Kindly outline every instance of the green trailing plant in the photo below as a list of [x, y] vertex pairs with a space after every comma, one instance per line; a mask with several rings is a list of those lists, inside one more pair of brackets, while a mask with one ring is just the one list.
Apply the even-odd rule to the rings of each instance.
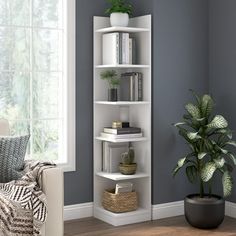
[[189, 103], [184, 106], [188, 114], [183, 115], [183, 120], [180, 122], [173, 125], [179, 130], [179, 134], [183, 137], [189, 146], [190, 152], [178, 161], [177, 165], [173, 171], [173, 177], [180, 169], [185, 167], [186, 174], [190, 183], [198, 183], [200, 187], [200, 197], [204, 197], [206, 193], [205, 187], [207, 190], [210, 197], [212, 193], [212, 183], [217, 172], [221, 175], [222, 180], [223, 192], [224, 197], [230, 196], [233, 186], [233, 179], [231, 175], [233, 168], [236, 164], [236, 158], [231, 146], [236, 148], [236, 142], [232, 140], [232, 132], [228, 127], [228, 121], [221, 115], [213, 115], [214, 102], [210, 95], [198, 96], [195, 92], [191, 90], [196, 99], [196, 103]]
[[106, 80], [108, 82], [110, 90], [111, 89], [117, 88], [118, 85], [119, 87], [120, 81], [119, 77], [118, 79], [117, 76], [117, 72], [114, 70], [107, 70], [102, 72], [101, 71], [100, 77], [101, 75], [101, 79]]
[[107, 14], [116, 13], [126, 13], [130, 15], [131, 15], [132, 11], [132, 5], [125, 2], [125, 0], [108, 0], [108, 1], [111, 5], [111, 7], [107, 9], [106, 9], [105, 13]]

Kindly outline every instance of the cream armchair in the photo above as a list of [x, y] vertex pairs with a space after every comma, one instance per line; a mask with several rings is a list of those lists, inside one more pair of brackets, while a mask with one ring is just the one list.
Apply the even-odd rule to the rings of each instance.
[[[42, 174], [40, 183], [42, 189], [46, 196], [48, 209], [48, 215], [47, 220], [45, 224], [42, 229], [42, 236], [63, 236], [64, 232], [63, 210], [64, 202], [64, 182], [63, 173], [60, 168], [54, 167], [56, 168], [52, 168], [44, 170]], [[0, 135], [6, 136], [10, 134], [10, 130], [8, 121], [0, 118]]]

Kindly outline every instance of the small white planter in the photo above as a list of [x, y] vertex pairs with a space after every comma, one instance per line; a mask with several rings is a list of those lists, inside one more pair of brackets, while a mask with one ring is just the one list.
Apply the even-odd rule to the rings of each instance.
[[127, 27], [129, 22], [129, 15], [126, 13], [111, 13], [110, 18], [110, 22], [111, 26], [114, 26]]

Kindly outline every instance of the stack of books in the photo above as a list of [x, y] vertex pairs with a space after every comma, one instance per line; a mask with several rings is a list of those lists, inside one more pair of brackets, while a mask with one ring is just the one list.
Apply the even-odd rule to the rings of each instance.
[[103, 58], [103, 65], [130, 64], [135, 64], [136, 53], [135, 52], [135, 39], [130, 37], [129, 33], [114, 32], [112, 33], [103, 34], [103, 54], [102, 52]]
[[142, 73], [138, 72], [127, 72], [129, 73], [125, 73], [121, 74], [120, 94], [120, 97], [121, 101], [142, 101], [143, 99], [143, 78]]
[[133, 138], [138, 138], [143, 136], [141, 130], [141, 128], [135, 127], [117, 128], [116, 129], [109, 127], [105, 127], [103, 131], [102, 133], [101, 131], [101, 137], [107, 138], [110, 139], [119, 140]]

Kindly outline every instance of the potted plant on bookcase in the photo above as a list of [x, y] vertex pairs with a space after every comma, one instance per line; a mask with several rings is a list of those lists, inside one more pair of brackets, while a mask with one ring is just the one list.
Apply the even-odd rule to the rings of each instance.
[[110, 22], [111, 26], [120, 26], [124, 27], [128, 26], [129, 20], [129, 15], [131, 14], [132, 10], [132, 5], [130, 4], [125, 3], [125, 0], [108, 0], [108, 1], [111, 5], [111, 7], [107, 9], [106, 9], [105, 13], [108, 14], [110, 14]]
[[[230, 146], [236, 147], [236, 142], [232, 140], [232, 132], [228, 127], [228, 123], [222, 115], [213, 115], [214, 102], [210, 95], [204, 95], [200, 97], [192, 91], [196, 99], [196, 104], [188, 103], [185, 107], [187, 113], [183, 117], [183, 121], [175, 124], [179, 131], [179, 133], [185, 140], [190, 148], [190, 152], [178, 161], [177, 165], [174, 169], [173, 173], [174, 177], [178, 171], [185, 166], [187, 178], [190, 182], [199, 184], [199, 193], [188, 195], [185, 199], [184, 203], [186, 220], [194, 227], [203, 228], [214, 228], [221, 224], [224, 218], [225, 208], [225, 202], [224, 197], [230, 196], [233, 186], [233, 180], [231, 174], [236, 163], [236, 157]], [[221, 176], [221, 180], [223, 189], [223, 197], [213, 194], [213, 182], [220, 180], [216, 176]]]
[[120, 79], [118, 78], [117, 77], [117, 72], [114, 70], [107, 70], [100, 73], [101, 79], [106, 80], [107, 80], [109, 86], [108, 93], [108, 101], [117, 101], [118, 99], [118, 90], [117, 88], [120, 83]]

